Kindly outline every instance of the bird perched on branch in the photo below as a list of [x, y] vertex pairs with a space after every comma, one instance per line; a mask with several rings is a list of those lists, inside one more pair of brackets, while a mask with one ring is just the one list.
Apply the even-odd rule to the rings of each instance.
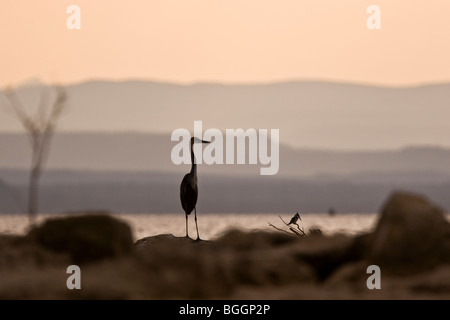
[[291, 219], [289, 223], [287, 225], [295, 224], [298, 225], [297, 222], [299, 219], [301, 222], [301, 218], [298, 212], [291, 218]]

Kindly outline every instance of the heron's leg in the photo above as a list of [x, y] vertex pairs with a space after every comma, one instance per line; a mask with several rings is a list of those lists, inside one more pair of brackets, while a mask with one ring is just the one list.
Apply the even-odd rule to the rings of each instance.
[[186, 220], [186, 237], [190, 237], [188, 235], [188, 216], [189, 215], [185, 214]]
[[195, 214], [195, 220], [197, 232], [197, 237], [196, 241], [197, 241], [201, 240], [199, 236], [198, 226], [197, 223], [196, 208], [194, 208]]

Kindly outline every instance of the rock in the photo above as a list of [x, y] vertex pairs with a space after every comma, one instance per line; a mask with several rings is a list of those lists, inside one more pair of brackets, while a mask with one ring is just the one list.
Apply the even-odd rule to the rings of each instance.
[[[185, 237], [176, 237], [170, 234], [162, 234], [141, 239], [132, 244], [131, 232], [127, 225], [109, 216], [95, 214], [48, 220], [25, 236], [0, 235], [0, 299], [258, 299], [447, 299], [450, 291], [450, 226], [441, 210], [422, 197], [408, 193], [395, 193], [386, 201], [379, 218], [378, 224], [373, 232], [351, 236], [342, 234], [330, 235], [324, 234], [299, 237], [280, 232], [247, 232], [232, 230], [215, 240], [197, 242]], [[82, 266], [82, 290], [67, 290], [65, 285], [67, 265], [91, 262]], [[367, 267], [373, 263], [381, 267], [381, 290], [368, 290], [367, 285]]]
[[324, 285], [330, 288], [335, 288], [352, 287], [352, 289], [363, 290], [367, 290], [366, 283], [367, 277], [369, 276], [366, 271], [367, 269], [367, 263], [362, 260], [358, 260], [358, 261], [347, 263], [338, 268], [326, 281]]
[[356, 245], [355, 239], [344, 235], [335, 235], [333, 236], [310, 236], [300, 239], [293, 249], [291, 254], [293, 254], [297, 260], [309, 264], [316, 272], [319, 281], [324, 281], [336, 270], [343, 265], [361, 259], [362, 255], [359, 249]]
[[209, 242], [208, 240], [204, 240], [196, 241], [188, 237], [176, 237], [171, 234], [161, 234], [147, 237], [137, 240], [134, 244], [135, 247], [143, 248], [143, 247], [159, 245], [164, 244], [174, 244], [178, 245], [185, 244], [204, 244]]
[[258, 288], [296, 284], [312, 284], [317, 280], [314, 270], [306, 263], [297, 259], [293, 253], [291, 245], [298, 241], [298, 238], [280, 233], [256, 232], [247, 233], [235, 230], [227, 233], [217, 240], [195, 242], [184, 237], [178, 238], [171, 235], [159, 235], [138, 240], [134, 246], [136, 258], [147, 270], [152, 298], [160, 299], [171, 298], [195, 299], [218, 298], [229, 296], [233, 291], [242, 286]]
[[415, 194], [403, 192], [395, 192], [386, 202], [383, 208], [376, 228], [371, 238], [368, 250], [368, 262], [379, 265], [382, 271], [400, 274], [412, 273], [425, 270], [436, 266], [440, 263], [450, 263], [450, 225], [445, 218], [441, 209], [432, 204], [425, 198]]
[[39, 226], [31, 230], [28, 236], [34, 241], [46, 248], [56, 252], [63, 252], [68, 253], [75, 264], [79, 264], [101, 259], [117, 257], [131, 250], [132, 242], [132, 235], [130, 227], [125, 223], [108, 215], [94, 214], [87, 214], [79, 216], [49, 219]]
[[227, 265], [229, 270], [231, 271], [230, 278], [236, 287], [240, 285], [256, 285], [260, 286], [283, 285], [293, 283], [311, 283], [315, 282], [317, 277], [315, 272], [312, 267], [303, 261], [298, 260], [296, 254], [296, 245], [301, 239], [296, 237], [277, 232], [267, 232], [259, 231], [247, 233], [239, 230], [231, 230], [218, 239], [217, 239], [213, 248], [214, 252], [223, 252], [228, 253], [227, 258], [220, 262], [220, 265]]
[[70, 262], [65, 255], [56, 253], [48, 250], [39, 245], [35, 242], [23, 236], [13, 235], [0, 235], [0, 274], [4, 274], [9, 270], [20, 270], [24, 265], [39, 268], [54, 265], [68, 265], [67, 262]]
[[312, 235], [321, 235], [323, 234], [320, 228], [313, 227], [315, 228], [310, 228], [309, 230], [309, 234]]
[[134, 244], [134, 246], [140, 247], [144, 247], [148, 245], [152, 245], [157, 244], [168, 241], [173, 241], [177, 238], [171, 234], [159, 234], [161, 235], [147, 237], [137, 240]]
[[238, 250], [252, 250], [264, 248], [278, 247], [298, 240], [297, 238], [290, 235], [277, 232], [271, 232], [255, 231], [247, 233], [239, 230], [229, 230], [229, 231], [216, 240], [216, 244], [220, 246], [232, 248]]

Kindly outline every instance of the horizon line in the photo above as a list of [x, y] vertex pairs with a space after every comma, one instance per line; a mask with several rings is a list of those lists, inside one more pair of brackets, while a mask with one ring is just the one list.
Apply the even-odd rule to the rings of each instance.
[[60, 82], [42, 80], [42, 78], [33, 77], [17, 83], [12, 86], [19, 89], [36, 87], [40, 85], [51, 86], [76, 86], [89, 83], [103, 82], [114, 83], [128, 83], [132, 82], [151, 83], [166, 85], [181, 86], [187, 87], [200, 85], [235, 86], [265, 86], [285, 84], [306, 83], [339, 84], [337, 85], [353, 85], [355, 86], [394, 89], [405, 89], [426, 87], [444, 85], [450, 84], [450, 80], [421, 82], [416, 82], [408, 84], [393, 84], [374, 82], [360, 81], [340, 79], [300, 78], [293, 78], [253, 81], [233, 81], [211, 80], [204, 80], [182, 81], [163, 79], [133, 77], [129, 77], [120, 79], [110, 79], [99, 77], [87, 78], [83, 80]]
[[[297, 146], [286, 143], [280, 141], [280, 145], [286, 148], [297, 151], [337, 152], [338, 153], [342, 152], [346, 153], [357, 152], [369, 153], [380, 152], [395, 152], [413, 149], [433, 149], [450, 150], [450, 145], [431, 144], [423, 143], [412, 143], [394, 147], [372, 148], [339, 148], [321, 147]], [[62, 130], [55, 133], [55, 137], [60, 134], [67, 135], [87, 135], [91, 134], [95, 135], [132, 135], [155, 136], [171, 136], [171, 131], [163, 132], [158, 131], [126, 130], [113, 131], [111, 130], [96, 130], [98, 131], [90, 130]], [[0, 129], [0, 135], [22, 135], [26, 137], [27, 133], [22, 131], [4, 131]], [[174, 141], [168, 141], [172, 143]]]

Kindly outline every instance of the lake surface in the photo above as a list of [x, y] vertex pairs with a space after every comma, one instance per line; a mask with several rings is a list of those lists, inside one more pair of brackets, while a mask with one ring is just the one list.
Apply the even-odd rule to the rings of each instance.
[[[268, 225], [270, 223], [282, 229], [288, 230], [277, 214], [198, 214], [198, 225], [201, 238], [207, 240], [214, 239], [231, 229], [239, 229], [248, 231], [255, 230], [272, 231], [276, 230]], [[299, 225], [306, 233], [311, 228], [319, 228], [325, 234], [345, 233], [351, 235], [369, 231], [375, 227], [379, 215], [374, 213], [354, 214], [338, 214], [332, 215], [317, 213], [306, 213], [301, 215], [302, 220], [298, 221]], [[148, 236], [160, 234], [172, 234], [176, 236], [185, 236], [185, 216], [181, 213], [174, 214], [113, 214], [113, 216], [125, 221], [131, 226], [135, 240]], [[28, 229], [28, 220], [25, 215], [11, 214], [0, 214], [0, 234], [25, 234]], [[196, 238], [196, 231], [193, 213], [189, 218], [189, 234], [192, 238]], [[64, 215], [42, 214], [38, 218], [38, 224], [49, 218]], [[281, 214], [281, 218], [288, 223], [293, 214]]]

